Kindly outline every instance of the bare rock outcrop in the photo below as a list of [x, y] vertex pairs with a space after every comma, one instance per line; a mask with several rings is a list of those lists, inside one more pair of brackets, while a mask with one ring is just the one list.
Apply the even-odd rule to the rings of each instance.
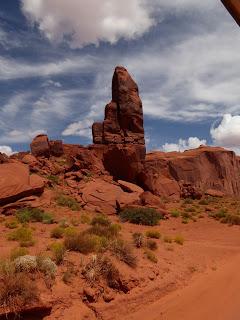
[[182, 153], [176, 152], [167, 153], [161, 152], [154, 152], [147, 155], [144, 170], [141, 175], [141, 183], [144, 188], [160, 196], [170, 196], [179, 198], [183, 192], [191, 196], [199, 198], [199, 192], [205, 193], [208, 189], [220, 191], [227, 195], [240, 196], [240, 165], [239, 160], [235, 153], [222, 148], [201, 146], [197, 149], [186, 151]]
[[61, 140], [51, 141], [49, 141], [48, 136], [43, 134], [39, 135], [37, 135], [33, 140], [30, 146], [32, 155], [36, 157], [44, 157], [48, 158], [52, 155], [53, 156], [59, 157], [60, 156], [64, 153], [63, 148], [63, 144]]

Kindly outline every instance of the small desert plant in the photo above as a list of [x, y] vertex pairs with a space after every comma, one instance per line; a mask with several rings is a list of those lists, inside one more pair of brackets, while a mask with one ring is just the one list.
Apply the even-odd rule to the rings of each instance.
[[16, 313], [28, 304], [38, 302], [39, 298], [37, 288], [34, 282], [30, 279], [28, 275], [22, 272], [15, 272], [14, 267], [10, 267], [6, 269], [1, 269], [0, 277], [1, 281], [0, 292], [0, 306], [5, 309], [9, 309], [9, 311]]
[[57, 271], [57, 267], [55, 263], [51, 260], [52, 259], [43, 255], [38, 255], [36, 258], [37, 266], [38, 270], [44, 274], [46, 276], [52, 278], [54, 278]]
[[146, 232], [146, 236], [149, 238], [156, 239], [160, 239], [161, 237], [161, 233], [159, 231], [153, 230], [149, 230]]
[[53, 230], [52, 228], [51, 234], [51, 238], [59, 239], [64, 237], [64, 235], [65, 229], [59, 226], [55, 227]]
[[32, 235], [32, 231], [30, 228], [22, 226], [15, 230], [11, 232], [8, 236], [8, 240], [17, 241], [19, 241], [21, 247], [28, 247], [33, 245], [34, 243], [33, 237]]
[[183, 245], [184, 243], [184, 237], [180, 235], [178, 235], [174, 238], [174, 242], [180, 245]]
[[18, 247], [13, 249], [12, 248], [10, 255], [10, 260], [12, 261], [19, 257], [23, 256], [28, 255], [28, 250], [26, 248], [22, 247]]
[[111, 222], [107, 216], [103, 215], [100, 215], [102, 214], [96, 216], [92, 219], [91, 224], [93, 226], [98, 225], [102, 226], [107, 227], [111, 225]]
[[70, 226], [70, 225], [67, 219], [65, 217], [63, 220], [62, 218], [59, 222], [59, 227], [64, 228], [66, 228]]
[[154, 253], [150, 250], [145, 250], [145, 254], [148, 260], [149, 260], [154, 263], [157, 263], [158, 261], [158, 260]]
[[120, 239], [116, 239], [112, 244], [111, 246], [111, 250], [116, 257], [121, 261], [122, 261], [128, 265], [133, 268], [135, 268], [137, 264], [137, 260], [135, 255], [133, 254], [132, 249], [129, 244], [125, 243], [124, 241]]
[[19, 222], [23, 223], [34, 222], [42, 222], [48, 224], [55, 222], [53, 217], [50, 213], [46, 213], [42, 210], [37, 208], [25, 208], [17, 211], [16, 216]]
[[59, 184], [59, 177], [55, 175], [48, 175], [47, 178], [49, 180], [54, 184]]
[[85, 213], [81, 214], [80, 218], [80, 222], [83, 224], [90, 224], [91, 223], [91, 219], [89, 215]]
[[77, 229], [74, 227], [70, 227], [72, 226], [65, 228], [64, 231], [64, 236], [67, 236], [65, 237], [69, 236], [73, 236], [78, 233]]
[[185, 212], [190, 213], [196, 212], [196, 209], [193, 207], [188, 207], [184, 209]]
[[61, 194], [59, 194], [56, 199], [56, 201], [59, 206], [71, 208], [70, 209], [73, 211], [79, 211], [81, 208], [79, 204], [75, 199], [65, 195]]
[[5, 227], [9, 228], [10, 229], [14, 229], [18, 227], [18, 221], [15, 219], [11, 219], [10, 221], [6, 221], [5, 223]]
[[52, 254], [53, 252], [54, 259], [57, 265], [61, 264], [63, 262], [65, 253], [66, 253], [66, 249], [63, 243], [57, 242], [53, 243], [52, 242], [50, 249], [51, 247]]
[[199, 202], [200, 205], [208, 205], [209, 203], [210, 202], [206, 199], [201, 199]]
[[21, 256], [15, 259], [14, 262], [15, 268], [17, 272], [23, 272], [30, 273], [35, 272], [38, 268], [36, 256], [26, 255], [22, 256]]
[[120, 213], [120, 217], [122, 221], [129, 221], [130, 223], [153, 226], [158, 224], [161, 219], [164, 217], [154, 209], [148, 208], [126, 208]]
[[183, 203], [186, 204], [192, 204], [193, 203], [193, 199], [189, 198], [185, 198], [187, 199], [184, 199]]
[[172, 243], [173, 239], [169, 236], [164, 236], [163, 241], [166, 243]]
[[146, 247], [151, 250], [153, 250], [151, 251], [157, 250], [158, 246], [156, 241], [151, 239], [148, 239], [146, 242]]
[[83, 232], [70, 236], [67, 236], [64, 241], [65, 247], [69, 250], [76, 251], [81, 253], [86, 254], [99, 251], [101, 248], [101, 237], [97, 236], [93, 234], [90, 234]]
[[135, 233], [131, 236], [133, 236], [133, 241], [136, 247], [139, 248], [143, 247], [144, 243], [144, 235], [141, 233]]
[[181, 213], [176, 209], [175, 209], [170, 212], [170, 213], [172, 217], [177, 218], [181, 216]]

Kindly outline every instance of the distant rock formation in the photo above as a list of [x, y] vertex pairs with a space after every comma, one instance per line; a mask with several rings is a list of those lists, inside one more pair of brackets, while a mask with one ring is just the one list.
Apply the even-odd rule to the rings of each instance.
[[92, 130], [93, 134], [93, 142], [97, 144], [132, 144], [145, 145], [143, 122], [143, 114], [142, 103], [139, 94], [138, 87], [126, 69], [118, 66], [115, 70], [112, 81], [112, 101], [105, 107], [105, 118], [103, 123], [98, 122], [93, 124]]
[[240, 161], [233, 151], [229, 151], [222, 148], [202, 146], [197, 149], [189, 150], [182, 153], [176, 152], [165, 153], [163, 152], [152, 152], [147, 155], [144, 169], [140, 176], [140, 182], [143, 187], [157, 195], [169, 197], [170, 196], [178, 198], [181, 196], [186, 197], [199, 198], [202, 194], [207, 193], [209, 189], [214, 190], [221, 191], [222, 194], [236, 196], [240, 196]]
[[143, 112], [142, 103], [139, 94], [138, 86], [137, 85], [124, 67], [117, 66], [115, 70], [112, 81], [112, 100], [105, 108], [105, 119], [103, 123], [99, 122], [94, 123], [92, 128], [94, 147], [95, 150], [102, 150], [102, 159], [105, 169], [116, 179], [124, 180], [137, 183], [138, 179], [138, 175], [142, 169], [146, 154], [143, 123]]
[[49, 155], [56, 156], [60, 156], [64, 153], [63, 148], [63, 144], [61, 140], [49, 141], [48, 136], [43, 134], [36, 136], [33, 140], [30, 146], [32, 155], [36, 157], [40, 157], [42, 156], [47, 158], [51, 156]]

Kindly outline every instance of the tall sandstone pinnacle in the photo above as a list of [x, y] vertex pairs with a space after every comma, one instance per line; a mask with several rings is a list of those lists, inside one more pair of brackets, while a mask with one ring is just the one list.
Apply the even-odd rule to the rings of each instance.
[[139, 94], [138, 87], [126, 69], [122, 67], [116, 67], [112, 81], [112, 101], [105, 107], [105, 118], [103, 123], [94, 123], [92, 128], [93, 136], [93, 142], [96, 144], [134, 144], [145, 145], [143, 122], [143, 114], [142, 103]]
[[92, 127], [93, 139], [95, 146], [103, 150], [103, 162], [105, 167], [115, 178], [125, 180], [132, 182], [137, 182], [139, 174], [143, 167], [143, 163], [145, 159], [146, 153], [143, 122], [143, 112], [142, 103], [139, 94], [138, 86], [124, 67], [118, 66], [115, 70], [112, 81], [112, 100], [105, 108], [105, 117], [103, 122], [94, 123]]

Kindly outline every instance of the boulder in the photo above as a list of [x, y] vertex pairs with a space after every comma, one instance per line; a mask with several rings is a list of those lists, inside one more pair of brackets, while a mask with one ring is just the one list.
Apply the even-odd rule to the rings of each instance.
[[205, 195], [213, 197], [223, 198], [225, 194], [222, 192], [217, 190], [209, 189], [207, 191], [206, 189]]
[[59, 157], [63, 155], [64, 153], [63, 147], [63, 143], [62, 140], [54, 140], [49, 142], [50, 148], [50, 154], [53, 156]]
[[50, 146], [48, 138], [48, 137], [49, 136], [41, 134], [43, 135], [39, 135], [34, 138], [30, 146], [32, 155], [36, 157], [40, 157], [40, 156], [49, 158], [48, 157], [50, 156]]
[[44, 190], [44, 180], [40, 177], [36, 175], [32, 175], [30, 176], [28, 167], [26, 165], [19, 163], [8, 163], [0, 165], [0, 206], [5, 205], [9, 203], [12, 203], [22, 198], [31, 196], [32, 195], [37, 195], [41, 194]]
[[136, 185], [122, 180], [118, 180], [118, 183], [123, 190], [124, 191], [130, 193], [136, 193], [141, 194], [145, 191], [142, 188]]
[[164, 205], [159, 197], [155, 195], [148, 191], [144, 191], [140, 196], [141, 203], [143, 206], [147, 206], [155, 208], [160, 208], [165, 209], [165, 205]]
[[132, 203], [135, 201], [139, 201], [139, 195], [136, 193], [127, 193], [122, 190], [118, 185], [113, 182], [106, 181], [100, 178], [96, 178], [84, 184], [80, 188], [80, 192], [82, 195], [82, 199], [85, 204], [85, 209], [91, 210], [102, 213], [107, 214], [112, 214], [116, 213], [117, 209], [117, 204], [120, 204], [122, 206]]
[[28, 154], [24, 156], [21, 161], [25, 164], [32, 166], [35, 166], [38, 162], [38, 160], [32, 155], [30, 154]]

